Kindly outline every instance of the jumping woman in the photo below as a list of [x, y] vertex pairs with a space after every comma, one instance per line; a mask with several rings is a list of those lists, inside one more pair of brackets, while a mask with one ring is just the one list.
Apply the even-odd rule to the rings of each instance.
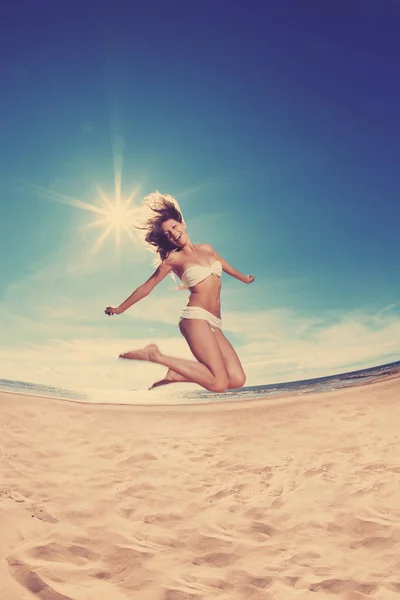
[[224, 392], [228, 389], [241, 388], [245, 383], [246, 377], [239, 359], [234, 349], [222, 332], [220, 297], [222, 271], [244, 283], [249, 284], [256, 278], [252, 275], [244, 275], [221, 258], [209, 244], [193, 244], [189, 237], [178, 203], [170, 196], [153, 193], [145, 199], [152, 213], [145, 226], [145, 241], [154, 247], [161, 261], [158, 267], [148, 280], [137, 288], [128, 298], [117, 307], [107, 307], [104, 312], [108, 315], [120, 314], [145, 297], [169, 274], [173, 273], [179, 278], [190, 293], [189, 299], [180, 316], [179, 328], [196, 360], [189, 360], [164, 355], [155, 344], [149, 344], [145, 348], [122, 353], [119, 358], [147, 361], [163, 365], [168, 368], [165, 378], [153, 384], [152, 388], [176, 382], [186, 382], [195, 383], [213, 392]]

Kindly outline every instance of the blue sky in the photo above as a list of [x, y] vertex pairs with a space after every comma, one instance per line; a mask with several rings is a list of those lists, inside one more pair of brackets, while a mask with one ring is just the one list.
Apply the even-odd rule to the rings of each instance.
[[105, 318], [104, 306], [121, 303], [152, 271], [152, 256], [136, 241], [123, 234], [118, 249], [111, 233], [96, 253], [92, 250], [106, 227], [88, 227], [99, 215], [73, 205], [72, 198], [101, 207], [100, 188], [113, 203], [115, 196], [115, 173], [122, 173], [121, 199], [137, 189], [131, 207], [138, 207], [143, 196], [156, 189], [174, 195], [180, 203], [193, 242], [210, 242], [230, 264], [258, 278], [250, 287], [224, 276], [223, 313], [225, 330], [243, 360], [250, 384], [270, 383], [335, 373], [398, 359], [400, 334], [399, 217], [400, 86], [398, 81], [400, 4], [392, 0], [370, 0], [333, 3], [286, 1], [276, 2], [180, 2], [63, 2], [24, 2], [6, 7], [0, 37], [2, 63], [0, 195], [0, 377], [75, 388], [144, 388], [164, 370], [154, 365], [121, 364], [116, 358], [119, 352], [155, 339], [166, 353], [189, 356], [175, 324], [187, 295], [173, 290], [173, 282], [167, 279], [151, 296], [120, 317]]

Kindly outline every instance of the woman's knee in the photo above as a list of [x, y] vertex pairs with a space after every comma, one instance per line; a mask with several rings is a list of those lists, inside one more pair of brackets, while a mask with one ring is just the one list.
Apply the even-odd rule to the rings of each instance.
[[246, 375], [243, 373], [239, 374], [236, 374], [229, 377], [229, 381], [228, 386], [229, 389], [236, 389], [240, 388], [244, 386], [246, 382]]
[[227, 374], [226, 375], [222, 375], [214, 378], [214, 381], [210, 383], [207, 389], [212, 392], [217, 393], [223, 393], [228, 389], [229, 381]]

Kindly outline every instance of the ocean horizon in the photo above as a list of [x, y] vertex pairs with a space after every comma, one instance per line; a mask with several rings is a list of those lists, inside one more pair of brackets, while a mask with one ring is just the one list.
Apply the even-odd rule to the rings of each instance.
[[253, 386], [246, 386], [237, 390], [230, 390], [224, 393], [214, 393], [203, 390], [175, 391], [169, 386], [160, 390], [126, 389], [91, 389], [79, 390], [69, 389], [43, 384], [14, 380], [0, 379], [0, 391], [35, 396], [42, 396], [58, 399], [78, 402], [98, 404], [187, 404], [211, 402], [237, 401], [244, 399], [254, 399], [260, 397], [269, 397], [274, 398], [290, 393], [300, 395], [332, 391], [374, 379], [400, 370], [400, 360], [382, 365], [322, 377]]

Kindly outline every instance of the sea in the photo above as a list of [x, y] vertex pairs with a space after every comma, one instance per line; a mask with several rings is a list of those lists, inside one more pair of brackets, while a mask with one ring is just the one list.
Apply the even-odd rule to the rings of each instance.
[[[36, 396], [42, 396], [78, 402], [114, 404], [144, 404], [148, 405], [185, 404], [247, 400], [263, 397], [275, 398], [287, 395], [303, 395], [331, 391], [378, 379], [383, 376], [394, 374], [400, 371], [400, 361], [360, 370], [311, 379], [253, 386], [246, 386], [238, 390], [230, 390], [222, 394], [212, 393], [204, 390], [188, 391], [183, 390], [185, 384], [174, 384], [152, 390], [114, 390], [108, 389], [76, 390], [60, 388], [54, 386], [4, 379], [0, 379], [0, 391]], [[175, 392], [174, 388], [181, 388]]]

